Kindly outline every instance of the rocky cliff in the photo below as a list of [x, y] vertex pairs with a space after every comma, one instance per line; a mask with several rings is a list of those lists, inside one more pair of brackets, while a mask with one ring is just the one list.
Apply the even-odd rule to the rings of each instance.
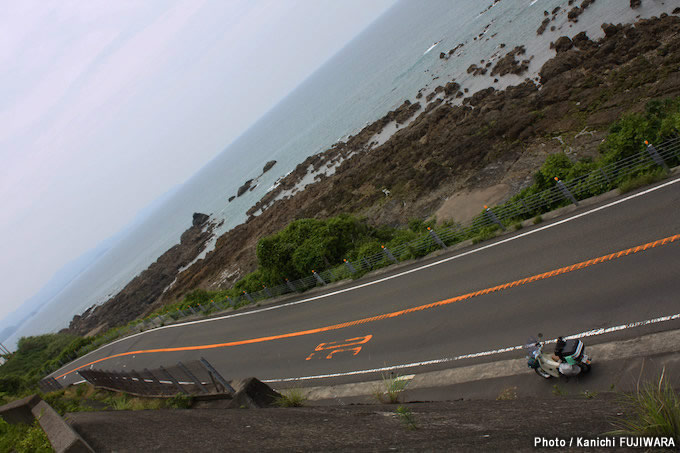
[[209, 222], [209, 216], [201, 213], [193, 213], [192, 226], [181, 235], [180, 243], [172, 247], [147, 269], [135, 278], [120, 292], [114, 297], [100, 306], [92, 307], [80, 316], [76, 315], [71, 322], [68, 328], [68, 332], [80, 335], [86, 335], [90, 333], [96, 333], [110, 327], [124, 324], [144, 313], [162, 294], [165, 288], [173, 282], [180, 269], [190, 264], [205, 247], [206, 242], [211, 238], [215, 224]]

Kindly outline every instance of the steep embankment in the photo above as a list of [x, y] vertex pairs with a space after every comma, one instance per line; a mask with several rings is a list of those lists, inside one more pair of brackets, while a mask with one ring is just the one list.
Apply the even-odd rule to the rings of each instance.
[[[249, 220], [220, 237], [214, 250], [180, 274], [169, 290], [163, 294], [163, 290], [172, 280], [159, 275], [156, 283], [152, 267], [139, 276], [120, 294], [90, 315], [74, 319], [69, 330], [81, 334], [103, 324], [116, 325], [177, 299], [196, 287], [217, 288], [228, 287], [256, 266], [255, 247], [258, 239], [281, 229], [292, 220], [304, 217], [326, 217], [344, 213], [357, 213], [377, 224], [400, 224], [414, 217], [427, 217], [436, 212], [448, 198], [465, 191], [501, 186], [506, 197], [530, 183], [531, 175], [549, 153], [564, 151], [573, 157], [593, 156], [608, 126], [626, 112], [642, 110], [649, 99], [680, 95], [680, 18], [665, 15], [658, 19], [642, 20], [634, 25], [603, 25], [606, 37], [594, 43], [583, 33], [572, 38], [563, 37], [554, 44], [557, 55], [542, 67], [538, 86], [530, 80], [502, 91], [489, 88], [464, 99], [458, 106], [454, 100], [463, 96], [454, 81], [438, 91], [442, 94], [425, 107], [408, 102], [347, 140], [320, 154], [311, 157], [301, 164], [251, 210]], [[318, 171], [317, 182], [290, 196], [309, 170]], [[522, 68], [524, 55], [515, 49], [512, 56], [503, 60], [505, 66]], [[402, 125], [390, 139], [380, 145], [379, 133], [394, 123]], [[334, 168], [335, 172], [329, 177], [319, 170]], [[406, 122], [419, 111], [418, 116], [405, 127]], [[128, 290], [137, 281], [138, 291]]]

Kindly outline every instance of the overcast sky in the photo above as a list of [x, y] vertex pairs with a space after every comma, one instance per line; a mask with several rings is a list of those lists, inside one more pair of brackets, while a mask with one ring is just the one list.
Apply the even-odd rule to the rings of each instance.
[[186, 180], [396, 1], [392, 0], [80, 0], [30, 1], [0, 0], [0, 202], [2, 220], [0, 224], [0, 320], [40, 289], [58, 269], [122, 228], [138, 211], [172, 187]]

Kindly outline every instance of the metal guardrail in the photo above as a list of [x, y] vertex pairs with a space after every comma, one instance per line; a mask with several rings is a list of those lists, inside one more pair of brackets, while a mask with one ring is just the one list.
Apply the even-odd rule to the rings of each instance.
[[[228, 382], [210, 364], [206, 359], [202, 358], [200, 360], [185, 363], [179, 362], [173, 367], [160, 367], [154, 370], [145, 369], [140, 372], [133, 370], [126, 372], [109, 371], [94, 369], [77, 371], [79, 375], [88, 382], [96, 387], [138, 396], [173, 396], [179, 393], [190, 395], [229, 394], [233, 395], [235, 391]], [[61, 385], [53, 378], [44, 378], [39, 384], [42, 391], [47, 392], [62, 389]]]
[[71, 357], [61, 361], [55, 369], [45, 368], [44, 373], [49, 374], [65, 364], [117, 338], [160, 326], [185, 317], [206, 315], [210, 313], [236, 307], [287, 294], [304, 291], [336, 281], [353, 277], [404, 260], [426, 255], [434, 250], [450, 246], [498, 228], [504, 229], [514, 223], [542, 214], [558, 207], [568, 205], [613, 189], [626, 179], [654, 168], [667, 168], [680, 164], [680, 137], [676, 137], [656, 147], [648, 145], [645, 150], [615, 162], [608, 163], [587, 174], [568, 181], [556, 181], [554, 186], [541, 192], [520, 198], [516, 197], [501, 205], [485, 209], [481, 214], [466, 224], [456, 224], [430, 229], [415, 240], [398, 245], [391, 249], [384, 247], [381, 252], [351, 261], [347, 260], [335, 266], [294, 281], [287, 280], [276, 287], [264, 287], [259, 291], [248, 293], [244, 292], [236, 298], [231, 298], [177, 310], [121, 329], [111, 331], [96, 342], [83, 347]]

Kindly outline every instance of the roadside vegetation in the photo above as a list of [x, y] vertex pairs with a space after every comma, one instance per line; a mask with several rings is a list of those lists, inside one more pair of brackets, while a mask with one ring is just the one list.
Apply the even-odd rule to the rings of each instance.
[[381, 385], [373, 390], [373, 395], [377, 401], [384, 404], [396, 404], [401, 400], [402, 393], [410, 381], [405, 379], [398, 375], [391, 375], [387, 376], [383, 375]]
[[405, 427], [410, 430], [414, 430], [418, 429], [415, 417], [413, 414], [412, 410], [408, 407], [401, 405], [399, 405], [395, 411], [398, 417]]
[[0, 417], [0, 453], [8, 453], [12, 452], [19, 453], [46, 453], [54, 451], [45, 433], [39, 425], [37, 421], [30, 425], [22, 424], [13, 425], [6, 422]]
[[281, 395], [274, 400], [274, 404], [279, 407], [302, 407], [307, 399], [302, 389], [298, 388], [291, 388], [293, 389], [282, 390]]
[[630, 394], [623, 394], [621, 398], [621, 404], [625, 409], [625, 416], [621, 419], [617, 419], [612, 423], [619, 429], [611, 433], [618, 435], [653, 436], [673, 437], [676, 445], [680, 444], [680, 397], [663, 372], [657, 382], [647, 382], [638, 386], [637, 390]]

